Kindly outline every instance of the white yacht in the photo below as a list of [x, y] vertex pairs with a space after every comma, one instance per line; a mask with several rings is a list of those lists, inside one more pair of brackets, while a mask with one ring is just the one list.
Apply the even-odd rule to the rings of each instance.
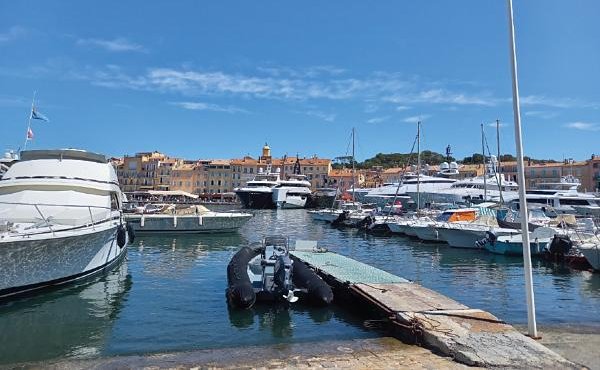
[[273, 200], [273, 189], [281, 183], [279, 168], [274, 172], [270, 171], [272, 167], [268, 166], [265, 172], [260, 167], [257, 174], [253, 180], [247, 182], [246, 187], [235, 188], [234, 191], [244, 207], [252, 209], [268, 209], [277, 208]]
[[126, 227], [121, 215], [122, 195], [114, 168], [103, 155], [77, 150], [68, 149], [64, 150], [38, 150], [21, 152], [20, 160], [12, 165], [0, 180], [0, 297], [7, 297], [85, 278], [112, 268], [124, 256], [131, 234]]
[[469, 201], [478, 200], [482, 201], [489, 200], [499, 201], [501, 193], [503, 198], [511, 198], [518, 197], [518, 184], [513, 181], [506, 180], [503, 174], [489, 174], [484, 177], [480, 176], [465, 179], [457, 181], [448, 188], [434, 192], [423, 191], [421, 195], [423, 201], [434, 203], [464, 203]]
[[[131, 225], [136, 233], [159, 233], [178, 234], [201, 233], [219, 233], [234, 232], [244, 225], [252, 216], [252, 214], [239, 212], [214, 212], [201, 205], [185, 205], [163, 204], [161, 205], [152, 205], [152, 208], [146, 206], [137, 212], [124, 215], [128, 225]], [[146, 212], [151, 208], [152, 212]]]
[[[582, 193], [577, 190], [580, 185], [580, 181], [572, 176], [565, 176], [557, 183], [540, 183], [535, 189], [527, 190], [526, 195], [528, 206], [544, 207], [545, 211], [549, 216], [554, 217], [560, 214], [575, 214], [596, 217], [600, 216], [600, 198], [588, 193]], [[510, 201], [515, 209], [518, 209], [518, 195], [510, 199], [504, 198]]]
[[4, 156], [0, 159], [0, 178], [2, 178], [2, 175], [7, 171], [10, 166], [18, 160], [18, 154], [13, 151], [10, 150], [5, 152]]
[[[433, 191], [421, 190], [421, 198], [424, 202], [435, 203], [464, 203], [476, 201], [501, 201], [500, 197], [511, 199], [518, 196], [518, 183], [505, 179], [504, 175], [497, 172], [498, 164], [497, 158], [491, 154], [490, 161], [485, 166], [485, 171], [484, 175], [465, 179], [457, 181], [448, 188], [444, 189], [436, 189]], [[446, 164], [449, 171], [451, 166]], [[444, 167], [444, 162], [440, 167]], [[457, 165], [452, 166], [457, 169]], [[415, 194], [408, 194], [413, 196]]]
[[[405, 177], [400, 185], [396, 184], [392, 184], [371, 190], [365, 197], [365, 201], [376, 204], [378, 206], [382, 207], [386, 204], [394, 199], [398, 195], [409, 195], [411, 198], [416, 199], [418, 193], [417, 188], [420, 193], [432, 193], [441, 191], [443, 189], [447, 189], [458, 180], [444, 177], [421, 175], [413, 175], [415, 176]], [[424, 203], [424, 198], [421, 198], [421, 203]]]
[[272, 188], [272, 199], [277, 208], [287, 209], [292, 208], [304, 208], [312, 195], [311, 184], [306, 178], [306, 176], [298, 174], [293, 174], [287, 177], [289, 178], [280, 180], [279, 184]]

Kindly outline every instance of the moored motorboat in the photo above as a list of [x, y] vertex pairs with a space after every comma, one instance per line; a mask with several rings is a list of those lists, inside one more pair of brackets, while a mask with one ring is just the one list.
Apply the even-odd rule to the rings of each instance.
[[250, 308], [258, 301], [282, 302], [295, 303], [299, 298], [295, 294], [300, 293], [309, 301], [321, 305], [330, 304], [333, 300], [333, 294], [331, 289], [316, 273], [300, 260], [290, 254], [289, 239], [282, 236], [269, 236], [264, 238], [261, 244], [242, 247], [232, 258], [227, 268], [228, 286], [226, 293], [228, 303], [232, 306], [240, 308]]
[[600, 271], [600, 241], [592, 242], [590, 241], [579, 246], [579, 249], [593, 269]]
[[[489, 242], [485, 243], [485, 249], [495, 254], [514, 255], [523, 255], [523, 235], [519, 233], [520, 234], [500, 236], [495, 239], [497, 240], [489, 240]], [[530, 252], [532, 256], [540, 255], [547, 250], [555, 235], [559, 232], [553, 228], [545, 227], [540, 227], [530, 233]]]
[[252, 216], [252, 214], [240, 212], [214, 212], [201, 205], [154, 205], [153, 209], [159, 209], [147, 215], [142, 208], [141, 213], [130, 213], [125, 215], [128, 224], [138, 233], [217, 233], [234, 232], [244, 225]]
[[125, 254], [127, 245], [134, 235], [128, 231], [121, 213], [123, 199], [114, 168], [102, 155], [78, 150], [68, 149], [64, 150], [38, 150], [21, 152], [20, 160], [11, 166], [0, 181], [0, 297], [5, 297], [79, 280], [110, 269], [117, 264]]

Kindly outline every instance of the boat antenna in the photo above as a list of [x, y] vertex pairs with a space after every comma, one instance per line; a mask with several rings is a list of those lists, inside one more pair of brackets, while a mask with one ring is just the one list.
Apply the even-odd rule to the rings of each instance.
[[518, 78], [516, 54], [512, 0], [507, 0], [510, 58], [512, 77], [513, 106], [517, 163], [519, 191], [519, 197], [522, 235], [524, 267], [525, 282], [527, 306], [528, 328], [528, 333], [530, 337], [534, 338], [538, 337], [537, 333], [534, 296], [532, 281], [531, 254], [528, 229], [528, 217], [526, 196], [525, 189], [525, 180], [522, 139], [520, 107], [518, 85]]
[[420, 132], [421, 122], [420, 119], [417, 123], [417, 213], [420, 209], [420, 192], [421, 162], [420, 141]]
[[401, 173], [396, 190], [392, 203], [388, 212], [387, 216], [391, 216], [390, 215], [396, 202], [398, 196], [399, 190], [403, 183], [402, 178], [403, 180], [407, 170], [407, 169], [410, 164], [412, 160], [412, 157], [414, 153], [415, 146], [417, 142], [419, 136], [415, 136], [409, 155], [407, 163]]
[[35, 99], [37, 91], [34, 91], [32, 101], [30, 113], [28, 118], [26, 135], [23, 147], [23, 150], [26, 150], [27, 144], [30, 139], [31, 125], [31, 121], [33, 117], [33, 113], [35, 105]]
[[355, 195], [355, 129], [353, 126], [352, 131], [352, 200], [356, 202]]
[[496, 119], [496, 128], [497, 150], [497, 170], [496, 168], [497, 179], [499, 190], [500, 204], [503, 204], [504, 202], [502, 190], [502, 179], [503, 175], [500, 171], [501, 167], [501, 162], [500, 155], [501, 157], [500, 144], [500, 133], [499, 129], [500, 125], [499, 119]]
[[484, 201], [488, 200], [487, 199], [487, 168], [485, 146], [485, 141], [484, 126], [485, 125], [481, 124], [481, 130], [482, 150], [483, 173], [484, 191]]

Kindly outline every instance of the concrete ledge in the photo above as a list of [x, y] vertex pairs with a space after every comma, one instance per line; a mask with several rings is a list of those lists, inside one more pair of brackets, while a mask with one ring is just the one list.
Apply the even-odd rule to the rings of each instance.
[[298, 369], [322, 368], [363, 369], [468, 369], [463, 365], [459, 364], [446, 357], [441, 357], [421, 347], [407, 345], [393, 338], [385, 337], [384, 338], [321, 342], [313, 343], [281, 344], [270, 346], [257, 346], [172, 353], [112, 357], [84, 360], [16, 364], [7, 368], [38, 368], [62, 370], [81, 369], [130, 369], [135, 368], [158, 369], [171, 368], [184, 369], [188, 368], [269, 369], [291, 368]]

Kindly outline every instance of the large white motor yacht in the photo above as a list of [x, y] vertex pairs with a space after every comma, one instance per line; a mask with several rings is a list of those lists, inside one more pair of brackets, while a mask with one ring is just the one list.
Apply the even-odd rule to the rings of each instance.
[[[464, 203], [469, 201], [478, 200], [484, 201], [484, 196], [488, 202], [489, 200], [500, 201], [500, 196], [511, 199], [518, 196], [518, 184], [513, 181], [506, 180], [503, 174], [489, 174], [484, 177], [480, 176], [465, 179], [457, 181], [448, 188], [432, 192], [427, 191], [421, 192], [421, 198], [424, 202], [439, 203]], [[408, 195], [414, 195], [412, 192]]]
[[[538, 184], [536, 188], [526, 191], [527, 206], [544, 207], [545, 211], [549, 216], [554, 217], [560, 214], [577, 214], [583, 216], [589, 216], [596, 217], [600, 216], [600, 199], [592, 194], [579, 192], [578, 189], [580, 183], [578, 179], [572, 176], [565, 176], [560, 179], [560, 182]], [[518, 195], [512, 198], [505, 198], [516, 209], [518, 209]]]
[[272, 199], [277, 208], [287, 209], [288, 208], [304, 208], [312, 195], [311, 184], [306, 178], [306, 176], [298, 174], [292, 174], [286, 179], [282, 179], [279, 184], [272, 189]]
[[378, 206], [382, 207], [386, 204], [394, 199], [398, 195], [408, 195], [415, 199], [417, 193], [429, 193], [438, 192], [443, 189], [447, 189], [458, 180], [456, 179], [441, 177], [421, 175], [419, 176], [415, 175], [410, 177], [404, 178], [399, 187], [398, 184], [393, 184], [373, 189], [365, 196], [365, 201], [376, 204]]
[[273, 188], [280, 184], [281, 181], [279, 168], [278, 170], [272, 173], [270, 166], [264, 172], [261, 167], [253, 180], [247, 182], [246, 187], [235, 188], [234, 191], [245, 208], [256, 209], [268, 209], [277, 208], [273, 200]]
[[20, 160], [12, 165], [0, 180], [0, 298], [78, 280], [110, 269], [124, 256], [130, 236], [122, 218], [122, 195], [114, 168], [102, 155], [72, 149], [62, 150], [38, 150], [21, 152]]

